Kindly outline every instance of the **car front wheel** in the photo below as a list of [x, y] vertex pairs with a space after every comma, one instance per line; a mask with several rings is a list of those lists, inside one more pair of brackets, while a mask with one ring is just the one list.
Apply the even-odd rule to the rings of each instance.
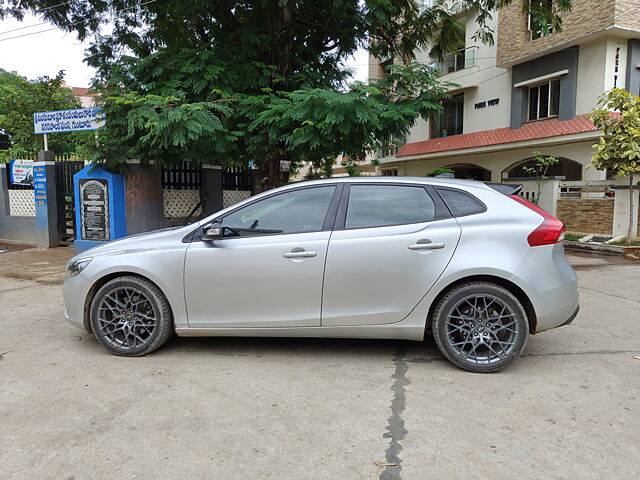
[[501, 370], [513, 362], [523, 352], [528, 336], [528, 321], [523, 307], [516, 297], [503, 287], [487, 282], [469, 282], [455, 287], [441, 298], [434, 311], [433, 320], [433, 334], [438, 348], [449, 361], [460, 368], [473, 372], [486, 373]]
[[101, 287], [92, 300], [90, 311], [90, 321], [93, 332], [98, 341], [114, 354], [122, 356], [141, 356], [154, 351], [167, 341], [173, 332], [173, 320], [169, 303], [158, 287], [148, 280], [141, 277], [127, 275], [110, 280]]

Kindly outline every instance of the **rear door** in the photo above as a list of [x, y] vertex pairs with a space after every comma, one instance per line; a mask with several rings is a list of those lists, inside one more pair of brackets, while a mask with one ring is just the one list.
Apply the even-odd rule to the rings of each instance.
[[395, 323], [407, 316], [441, 275], [452, 257], [460, 237], [460, 227], [432, 188], [420, 185], [388, 183], [359, 183], [344, 187], [335, 229], [329, 243], [326, 262], [322, 306], [322, 326], [339, 326]]

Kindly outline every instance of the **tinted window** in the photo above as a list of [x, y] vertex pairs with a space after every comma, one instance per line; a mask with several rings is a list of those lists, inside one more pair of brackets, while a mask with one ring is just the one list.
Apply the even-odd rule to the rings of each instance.
[[322, 230], [323, 224], [336, 186], [325, 186], [292, 191], [280, 194], [257, 202], [240, 209], [224, 217], [222, 221], [223, 233], [225, 237], [234, 236], [261, 235], [269, 234], [309, 232]]
[[459, 190], [443, 189], [438, 188], [437, 190], [454, 216], [461, 216], [484, 212], [486, 207], [481, 202], [471, 195], [465, 192]]
[[374, 227], [402, 224], [427, 222], [434, 220], [435, 206], [433, 201], [423, 187], [382, 185], [353, 185], [351, 187], [346, 217], [345, 228], [353, 228]]

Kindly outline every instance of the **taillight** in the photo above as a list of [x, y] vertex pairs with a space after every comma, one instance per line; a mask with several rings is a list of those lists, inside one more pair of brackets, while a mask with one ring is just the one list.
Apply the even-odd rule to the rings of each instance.
[[508, 195], [513, 199], [539, 214], [543, 217], [543, 222], [529, 235], [527, 239], [530, 246], [537, 246], [554, 244], [564, 240], [565, 226], [561, 221], [536, 205], [516, 195]]

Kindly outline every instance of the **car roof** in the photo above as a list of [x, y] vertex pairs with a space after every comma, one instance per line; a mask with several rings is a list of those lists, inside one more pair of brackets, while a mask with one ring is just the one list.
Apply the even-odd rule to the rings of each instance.
[[326, 183], [418, 183], [428, 185], [475, 188], [480, 188], [486, 190], [491, 190], [491, 187], [480, 181], [440, 177], [394, 176], [347, 176], [345, 177], [335, 177], [322, 179], [303, 181], [287, 184], [287, 186], [294, 186], [310, 185]]

